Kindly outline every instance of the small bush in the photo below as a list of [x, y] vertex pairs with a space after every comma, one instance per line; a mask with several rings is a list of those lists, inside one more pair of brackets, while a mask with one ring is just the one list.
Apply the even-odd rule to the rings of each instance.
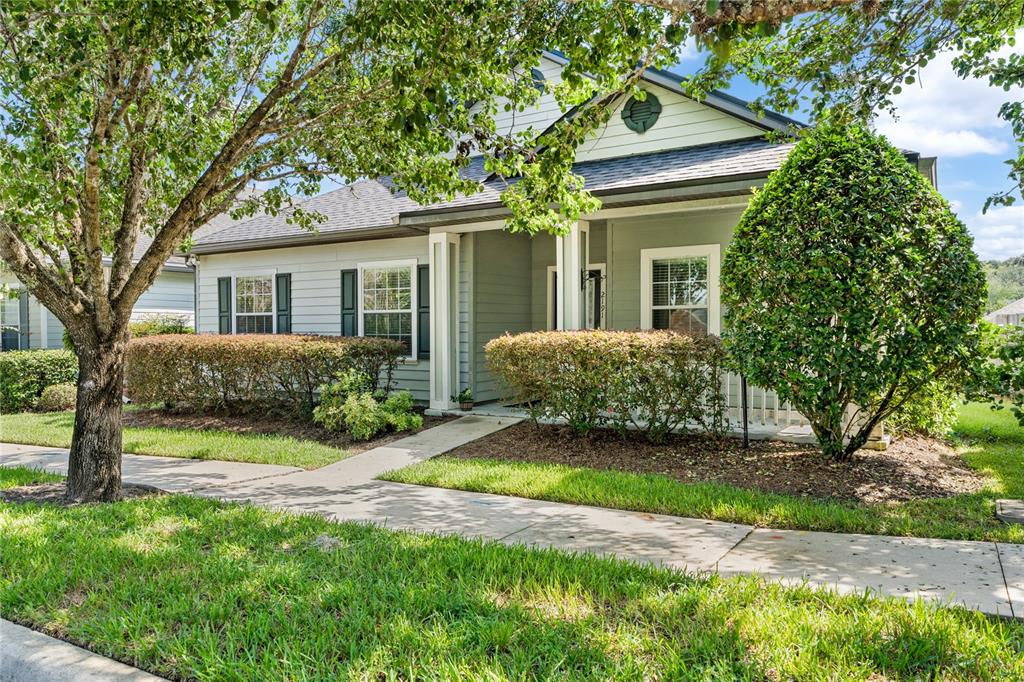
[[314, 420], [329, 430], [338, 431], [344, 427], [354, 439], [365, 441], [386, 430], [399, 432], [417, 429], [423, 425], [422, 416], [412, 413], [413, 399], [409, 391], [399, 391], [387, 397], [383, 402], [377, 399], [372, 392], [346, 392], [339, 388], [341, 382], [337, 382], [333, 387], [324, 387], [321, 401], [314, 413]]
[[78, 361], [74, 353], [64, 350], [26, 350], [0, 353], [0, 409], [4, 412], [16, 412], [35, 408], [45, 388], [55, 384], [76, 383], [78, 375]]
[[62, 383], [48, 386], [43, 390], [36, 407], [41, 411], [48, 412], [63, 411], [74, 410], [76, 405], [77, 385], [70, 383]]
[[381, 405], [377, 401], [371, 393], [350, 394], [341, 406], [342, 422], [354, 440], [367, 441], [387, 427], [387, 419]]
[[398, 341], [371, 338], [283, 335], [158, 335], [133, 340], [129, 343], [126, 379], [128, 395], [138, 403], [173, 403], [200, 409], [222, 409], [232, 411], [279, 406], [303, 413], [312, 413], [319, 386], [351, 370], [369, 378], [371, 391], [390, 389], [395, 367], [406, 351]]
[[641, 430], [653, 441], [661, 441], [668, 432], [692, 425], [719, 437], [726, 431], [726, 403], [721, 390], [725, 357], [717, 337], [694, 337], [659, 331], [643, 332], [582, 331], [578, 332], [534, 332], [492, 339], [485, 348], [489, 368], [502, 380], [516, 401], [530, 403], [533, 418], [563, 418], [577, 433], [607, 425], [621, 432], [631, 429]]
[[937, 380], [930, 383], [914, 394], [912, 398], [895, 410], [885, 422], [886, 429], [894, 435], [921, 434], [941, 438], [946, 436], [951, 432], [957, 421], [959, 412], [958, 405], [962, 397], [956, 388], [946, 381]]
[[187, 315], [181, 315], [165, 314], [152, 316], [145, 319], [129, 323], [130, 334], [134, 338], [139, 338], [156, 335], [179, 334], [193, 334], [194, 331]]

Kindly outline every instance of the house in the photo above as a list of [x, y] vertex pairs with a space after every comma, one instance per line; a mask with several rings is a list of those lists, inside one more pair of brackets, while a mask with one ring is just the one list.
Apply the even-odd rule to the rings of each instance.
[[985, 316], [986, 320], [995, 324], [1004, 326], [1024, 324], [1024, 298], [1021, 298]]
[[[484, 343], [507, 332], [550, 329], [672, 329], [720, 333], [722, 316], [719, 298], [719, 272], [723, 251], [752, 193], [785, 158], [793, 145], [770, 142], [765, 135], [800, 124], [773, 113], [758, 118], [742, 101], [720, 92], [699, 103], [683, 95], [680, 76], [651, 68], [642, 79], [647, 98], [620, 100], [607, 124], [578, 149], [575, 170], [604, 205], [564, 236], [512, 234], [503, 229], [507, 211], [500, 202], [501, 179], [487, 179], [481, 162], [468, 171], [485, 182], [484, 192], [425, 207], [390, 191], [387, 180], [362, 180], [310, 199], [302, 205], [327, 217], [314, 234], [289, 224], [284, 216], [261, 216], [208, 233], [194, 244], [197, 282], [197, 330], [201, 333], [298, 333], [385, 336], [403, 341], [409, 354], [396, 375], [399, 385], [436, 410], [451, 409], [458, 390], [470, 387], [477, 403], [502, 399], [501, 388], [485, 366]], [[769, 431], [782, 430], [800, 418], [772, 393], [754, 389], [752, 415]], [[550, 94], [544, 94], [534, 110], [498, 120], [501, 129], [542, 131], [563, 116]], [[564, 59], [546, 52], [534, 79], [557, 83]], [[739, 410], [739, 378], [731, 376], [726, 388], [732, 405]], [[934, 173], [934, 159], [907, 157], [929, 176]]]
[[[48, 349], [63, 348], [63, 326], [57, 318], [24, 289], [16, 276], [0, 264], [0, 347], [3, 351], [25, 349]], [[183, 255], [174, 255], [166, 261], [151, 287], [141, 295], [132, 312], [132, 321], [161, 316], [173, 316], [185, 320], [188, 325], [193, 325], [195, 317], [195, 279], [193, 267]], [[196, 238], [235, 222], [227, 215], [221, 214], [195, 232]], [[140, 234], [134, 252], [135, 260], [141, 258], [152, 242], [152, 237]], [[110, 258], [104, 258], [104, 265], [109, 266]]]

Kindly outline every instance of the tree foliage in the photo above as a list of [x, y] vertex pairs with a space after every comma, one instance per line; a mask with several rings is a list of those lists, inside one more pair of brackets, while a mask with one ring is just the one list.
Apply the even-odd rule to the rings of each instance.
[[728, 312], [724, 341], [734, 363], [754, 384], [773, 389], [808, 418], [824, 452], [839, 459], [847, 458], [865, 442], [873, 427], [935, 379], [955, 380], [978, 350], [977, 326], [985, 300], [984, 278], [967, 229], [950, 211], [947, 203], [893, 146], [862, 127], [825, 123], [800, 141], [785, 163], [753, 198], [725, 255], [722, 273], [722, 301]]
[[[705, 66], [686, 86], [697, 97], [742, 75], [764, 92], [751, 104], [756, 110], [771, 109], [782, 113], [807, 112], [813, 122], [825, 114], [843, 117], [866, 124], [881, 110], [899, 114], [892, 98], [918, 82], [921, 70], [940, 53], [952, 53], [954, 69], [960, 77], [986, 78], [992, 86], [1007, 89], [1024, 86], [1024, 55], [1006, 50], [1015, 46], [1015, 35], [1024, 25], [1024, 0], [846, 0], [820, 2], [749, 0], [718, 0], [692, 7], [697, 42], [710, 52]], [[1024, 185], [1024, 103], [1011, 99], [1002, 106], [999, 114], [1009, 125], [1018, 144], [1018, 156], [1007, 161], [1011, 183], [1006, 188], [994, 188], [987, 205], [1013, 203]], [[664, 5], [699, 4], [667, 1]]]
[[[461, 174], [472, 156], [484, 154], [492, 171], [525, 178], [506, 192], [514, 227], [558, 231], [595, 204], [571, 173], [572, 149], [586, 132], [608, 115], [603, 103], [632, 86], [644, 65], [665, 65], [684, 32], [665, 10], [622, 0], [457, 2], [445, 13], [419, 0], [347, 3], [307, 0], [5, 0], [0, 9], [0, 255], [18, 278], [65, 326], [78, 354], [81, 377], [68, 483], [69, 494], [78, 499], [115, 498], [119, 493], [121, 392], [131, 307], [152, 283], [167, 258], [201, 224], [234, 206], [236, 215], [281, 211], [295, 194], [315, 193], [325, 175], [346, 178], [392, 176], [395, 188], [425, 202], [479, 190], [479, 183]], [[561, 107], [578, 113], [538, 140], [496, 128], [499, 110], [524, 110], [540, 97], [528, 73], [544, 48], [562, 50], [571, 61], [553, 92]], [[313, 229], [319, 217], [295, 208], [288, 219]], [[153, 236], [142, 259], [133, 258], [141, 233]], [[272, 185], [268, 192], [242, 193], [255, 182]]]

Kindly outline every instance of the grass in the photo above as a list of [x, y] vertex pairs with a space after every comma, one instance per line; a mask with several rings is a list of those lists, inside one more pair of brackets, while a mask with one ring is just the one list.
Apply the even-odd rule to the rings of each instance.
[[[178, 495], [167, 495], [115, 503], [64, 508], [0, 503], [0, 609], [6, 617], [173, 679], [602, 679], [745, 680], [782, 679], [1021, 679], [1024, 674], [1024, 625], [960, 610], [766, 583], [754, 578], [695, 578], [671, 571], [606, 559], [439, 536], [408, 534]], [[0, 479], [24, 480], [28, 473], [0, 469]], [[337, 540], [333, 550], [317, 547], [324, 535]]]
[[532, 463], [438, 457], [382, 476], [385, 480], [554, 501], [726, 521], [763, 527], [1024, 543], [1024, 526], [1008, 526], [994, 518], [995, 498], [1024, 498], [1024, 431], [1007, 411], [993, 412], [983, 405], [964, 406], [956, 432], [964, 439], [958, 448], [965, 461], [988, 478], [985, 489], [973, 494], [888, 505], [868, 505], [768, 493], [716, 483], [682, 483], [664, 476]]
[[[315, 469], [348, 457], [350, 453], [344, 450], [313, 441], [284, 436], [256, 434], [242, 434], [219, 430], [198, 430], [126, 427], [123, 431], [123, 451], [127, 453], [185, 458], [207, 459], [293, 466], [308, 469]], [[57, 412], [53, 413], [21, 413], [0, 416], [0, 441], [54, 447], [70, 447], [74, 420], [74, 412]]]

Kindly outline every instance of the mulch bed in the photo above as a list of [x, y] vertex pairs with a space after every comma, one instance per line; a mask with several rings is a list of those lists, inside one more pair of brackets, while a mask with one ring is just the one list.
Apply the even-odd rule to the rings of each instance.
[[[28, 485], [0, 490], [0, 501], [15, 503], [33, 503], [53, 505], [63, 507], [78, 506], [81, 502], [71, 501], [65, 497], [66, 486], [63, 482]], [[164, 494], [158, 489], [150, 486], [127, 484], [122, 484], [122, 499], [129, 499]]]
[[710, 481], [764, 491], [826, 499], [840, 499], [871, 503], [900, 502], [915, 499], [945, 497], [974, 492], [984, 487], [984, 479], [960, 459], [956, 452], [942, 442], [921, 438], [902, 438], [883, 452], [860, 450], [850, 462], [839, 463], [825, 457], [813, 446], [770, 441], [751, 441], [750, 449], [743, 449], [740, 439], [728, 438], [719, 441], [700, 435], [671, 435], [664, 444], [651, 444], [637, 434], [623, 438], [610, 431], [597, 431], [585, 436], [574, 435], [567, 427], [522, 422], [446, 453], [446, 456], [468, 459], [490, 459], [548, 463], [639, 473], [661, 474], [682, 482]]
[[[238, 415], [211, 413], [200, 413], [162, 409], [125, 410], [122, 424], [127, 427], [160, 428], [227, 431], [235, 433], [289, 436], [296, 439], [313, 441], [353, 452], [360, 452], [397, 439], [405, 437], [417, 432], [386, 433], [368, 441], [355, 441], [346, 433], [332, 433], [308, 420], [286, 414], [267, 413]], [[421, 430], [449, 421], [453, 417], [438, 417], [423, 415], [423, 426]]]

